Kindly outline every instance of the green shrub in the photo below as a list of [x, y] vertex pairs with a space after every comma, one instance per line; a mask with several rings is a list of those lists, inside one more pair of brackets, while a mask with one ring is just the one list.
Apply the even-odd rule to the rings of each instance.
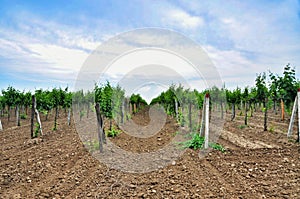
[[183, 146], [183, 148], [199, 149], [202, 148], [205, 138], [199, 135], [199, 133], [195, 133], [191, 135], [193, 136], [192, 137], [191, 139], [184, 142], [178, 143]]
[[112, 129], [107, 131], [107, 136], [110, 137], [116, 137], [119, 133], [120, 135], [121, 131], [117, 129], [116, 130], [113, 126]]

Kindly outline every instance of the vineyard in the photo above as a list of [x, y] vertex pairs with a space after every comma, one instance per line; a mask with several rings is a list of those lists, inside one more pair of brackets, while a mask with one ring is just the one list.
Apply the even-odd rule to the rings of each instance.
[[[229, 89], [214, 87], [202, 91], [185, 88], [181, 85], [170, 85], [168, 89], [161, 93], [148, 104], [140, 94], [134, 93], [128, 97], [120, 85], [113, 85], [109, 82], [95, 85], [94, 89], [89, 91], [80, 90], [71, 92], [68, 88], [54, 88], [50, 90], [39, 89], [32, 92], [20, 91], [12, 87], [2, 90], [0, 97], [0, 143], [1, 148], [0, 159], [0, 198], [300, 198], [299, 118], [295, 117], [294, 125], [289, 124], [294, 114], [297, 100], [297, 91], [300, 86], [300, 81], [296, 80], [295, 69], [288, 64], [284, 68], [283, 75], [278, 75], [271, 72], [257, 74], [254, 87]], [[172, 144], [174, 150], [180, 154], [178, 158], [142, 159], [131, 161], [123, 157], [113, 148], [109, 148], [111, 144], [135, 154], [152, 153]], [[156, 169], [138, 168], [133, 167], [138, 163], [148, 166], [164, 159], [164, 165]], [[105, 164], [93, 157], [99, 157], [110, 163]], [[287, 136], [289, 127], [292, 133]]]

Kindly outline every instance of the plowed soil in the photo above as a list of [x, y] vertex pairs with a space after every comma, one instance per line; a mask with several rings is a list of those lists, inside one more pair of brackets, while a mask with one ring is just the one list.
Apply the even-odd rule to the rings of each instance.
[[[253, 117], [249, 118], [249, 126], [245, 128], [241, 126], [243, 122], [243, 117], [238, 115], [234, 122], [226, 121], [219, 142], [227, 149], [225, 153], [215, 150], [211, 151], [205, 156], [199, 156], [200, 152], [188, 149], [181, 157], [170, 165], [152, 172], [141, 174], [127, 173], [109, 168], [92, 157], [82, 143], [75, 129], [74, 124], [68, 127], [66, 116], [60, 115], [58, 130], [52, 131], [53, 123], [52, 117], [47, 121], [42, 117], [44, 135], [38, 139], [31, 140], [29, 120], [22, 120], [22, 126], [16, 128], [14, 118], [8, 123], [6, 118], [1, 118], [4, 130], [0, 132], [0, 198], [246, 198], [300, 198], [300, 145], [294, 142], [295, 137], [291, 140], [285, 137], [288, 126], [288, 121], [280, 121], [279, 116], [270, 114], [269, 124], [271, 131], [263, 132], [263, 124], [262, 113], [255, 113]], [[111, 139], [121, 147], [137, 152], [155, 150], [173, 135], [177, 125], [172, 118], [168, 118], [163, 131], [151, 138], [140, 138], [142, 142], [123, 134]], [[143, 111], [132, 118], [137, 123], [145, 125], [149, 122], [147, 118], [147, 111]], [[227, 118], [231, 118], [228, 113]]]

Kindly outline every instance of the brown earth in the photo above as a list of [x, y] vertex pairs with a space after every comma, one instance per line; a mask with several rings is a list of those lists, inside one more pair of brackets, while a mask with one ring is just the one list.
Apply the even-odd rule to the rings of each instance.
[[[73, 124], [69, 127], [66, 122], [66, 117], [61, 116], [57, 131], [52, 131], [53, 122], [51, 117], [47, 122], [42, 118], [43, 122], [44, 136], [40, 139], [30, 140], [29, 120], [22, 120], [22, 127], [16, 127], [13, 118], [9, 124], [5, 118], [1, 118], [4, 129], [0, 134], [0, 198], [248, 198], [300, 198], [300, 146], [292, 141], [286, 138], [288, 123], [276, 120], [278, 116], [270, 114], [270, 121], [275, 130], [263, 132], [263, 120], [260, 113], [255, 113], [254, 117], [249, 118], [249, 127], [242, 128], [243, 117], [238, 116], [234, 122], [226, 121], [219, 141], [227, 150], [224, 154], [219, 151], [210, 151], [204, 158], [199, 151], [188, 150], [174, 163], [159, 170], [142, 174], [127, 173], [109, 168], [92, 157], [84, 147], [77, 133]], [[158, 149], [174, 136], [177, 126], [172, 118], [167, 118], [167, 122], [162, 131], [150, 138], [133, 138], [123, 133], [111, 140], [125, 149], [140, 152]], [[133, 120], [138, 123], [146, 126], [148, 122], [146, 111], [136, 114]]]

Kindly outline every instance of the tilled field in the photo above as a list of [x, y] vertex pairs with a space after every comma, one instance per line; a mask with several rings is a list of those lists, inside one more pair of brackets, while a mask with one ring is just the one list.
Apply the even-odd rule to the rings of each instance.
[[[226, 121], [219, 141], [227, 150], [224, 154], [219, 151], [211, 151], [205, 156], [201, 156], [199, 151], [188, 150], [172, 164], [159, 170], [142, 174], [126, 173], [109, 168], [92, 157], [84, 147], [73, 125], [69, 127], [66, 123], [66, 118], [60, 118], [57, 132], [52, 130], [53, 120], [43, 121], [44, 136], [40, 139], [31, 140], [29, 120], [22, 120], [22, 127], [14, 127], [15, 121], [8, 122], [2, 117], [4, 131], [0, 132], [0, 198], [248, 198], [300, 198], [300, 146], [285, 137], [289, 122], [277, 120], [277, 116], [271, 114], [268, 125], [273, 127], [272, 132], [264, 132], [262, 127], [263, 121], [261, 113], [255, 113], [253, 117], [249, 118], [249, 126], [242, 129], [243, 117], [238, 116], [234, 122]], [[172, 119], [168, 118], [165, 126], [161, 132], [150, 138], [137, 140], [123, 133], [112, 141], [120, 146], [135, 152], [140, 152], [157, 149], [173, 136], [176, 124]], [[136, 115], [133, 120], [140, 124], [147, 123], [147, 112], [145, 111]]]

